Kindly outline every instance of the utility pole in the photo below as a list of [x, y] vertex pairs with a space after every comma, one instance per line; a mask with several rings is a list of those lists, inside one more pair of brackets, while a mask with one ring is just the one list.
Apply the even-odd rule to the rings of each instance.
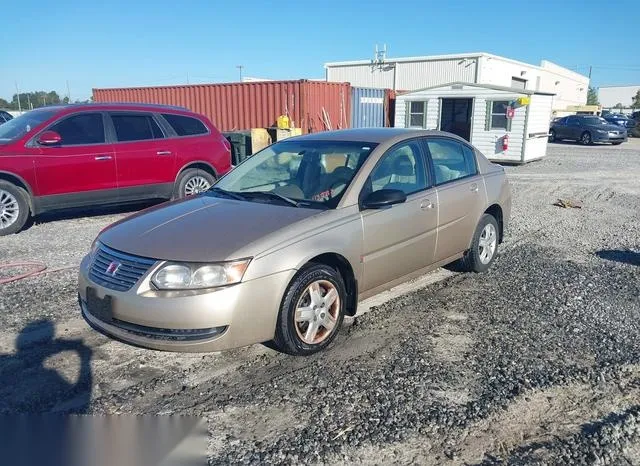
[[21, 112], [20, 94], [19, 91], [17, 83], [17, 81], [15, 81], [15, 85], [16, 89], [18, 104], [18, 111]]
[[245, 67], [242, 65], [238, 65], [235, 67], [239, 69], [239, 79], [241, 83], [242, 81], [242, 69]]
[[70, 93], [69, 82], [67, 79], [66, 83], [67, 91], [67, 96], [68, 102], [66, 103], [70, 104], [71, 102]]
[[589, 68], [589, 72], [588, 76], [590, 80], [591, 79], [592, 71], [592, 65], [590, 65]]

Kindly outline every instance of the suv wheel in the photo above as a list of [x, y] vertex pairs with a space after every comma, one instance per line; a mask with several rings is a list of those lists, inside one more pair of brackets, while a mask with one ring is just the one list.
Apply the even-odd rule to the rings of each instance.
[[274, 340], [266, 345], [279, 351], [293, 355], [309, 355], [324, 349], [334, 339], [343, 320], [346, 301], [346, 293], [343, 279], [337, 271], [327, 265], [319, 264], [312, 264], [299, 271], [287, 288], [279, 313], [276, 326], [276, 332]]
[[585, 131], [581, 136], [580, 140], [581, 144], [586, 145], [590, 145], [592, 142], [592, 138], [590, 133]]
[[183, 171], [180, 175], [176, 183], [176, 192], [173, 197], [180, 199], [189, 196], [199, 194], [208, 190], [215, 182], [215, 177], [204, 170], [195, 168], [191, 168]]
[[549, 139], [548, 137], [549, 142], [556, 142], [556, 134], [555, 130], [551, 129], [549, 135]]
[[18, 187], [8, 182], [0, 180], [0, 236], [3, 236], [19, 232], [23, 227], [27, 221], [30, 213], [28, 199], [28, 195], [24, 189]]
[[462, 261], [462, 266], [466, 271], [483, 272], [489, 268], [497, 254], [499, 239], [499, 228], [496, 220], [491, 214], [484, 214], [481, 218], [473, 237], [471, 247], [467, 252]]

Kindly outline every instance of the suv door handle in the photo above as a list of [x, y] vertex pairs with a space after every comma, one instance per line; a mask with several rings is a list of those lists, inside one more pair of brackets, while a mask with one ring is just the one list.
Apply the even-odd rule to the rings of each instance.
[[476, 183], [472, 183], [474, 184], [471, 184], [470, 189], [471, 192], [478, 192], [479, 188], [478, 190], [478, 185]]
[[420, 204], [420, 208], [423, 210], [429, 209], [433, 209], [434, 207], [433, 203], [428, 199], [423, 199]]
[[157, 151], [157, 155], [161, 156], [165, 156], [170, 155], [173, 153], [170, 151], [166, 151], [166, 150], [164, 151]]
[[94, 159], [97, 161], [111, 160], [112, 158], [112, 156], [108, 155], [99, 155], [94, 157]]

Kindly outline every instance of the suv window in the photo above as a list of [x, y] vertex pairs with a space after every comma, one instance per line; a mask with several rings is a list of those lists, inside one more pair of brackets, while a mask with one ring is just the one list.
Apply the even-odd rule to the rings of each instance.
[[428, 139], [427, 144], [430, 152], [434, 167], [436, 184], [438, 185], [477, 174], [475, 156], [474, 151], [464, 145], [452, 140], [444, 139]]
[[207, 127], [198, 119], [181, 115], [169, 114], [162, 114], [162, 115], [175, 131], [178, 136], [184, 136], [204, 134], [208, 133]]
[[385, 189], [397, 189], [402, 191], [408, 195], [426, 189], [428, 185], [424, 162], [418, 141], [410, 141], [391, 148], [381, 159], [371, 174], [365, 186], [365, 194]]
[[52, 125], [47, 129], [57, 132], [62, 137], [61, 145], [74, 145], [97, 144], [104, 143], [105, 141], [103, 118], [101, 113], [80, 113], [64, 119]]
[[116, 135], [118, 141], [134, 141], [155, 139], [164, 138], [164, 135], [151, 114], [110, 114], [115, 129]]
[[580, 126], [581, 124], [581, 119], [578, 117], [572, 116], [574, 117], [568, 117], [567, 120], [567, 124], [571, 126]]

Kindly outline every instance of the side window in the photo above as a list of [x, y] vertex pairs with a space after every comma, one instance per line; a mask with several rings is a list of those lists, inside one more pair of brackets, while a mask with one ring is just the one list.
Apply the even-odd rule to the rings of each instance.
[[61, 137], [61, 145], [75, 145], [96, 144], [105, 143], [105, 138], [104, 127], [102, 114], [98, 113], [81, 113], [61, 120], [47, 129], [57, 132]]
[[506, 113], [509, 102], [505, 100], [506, 101], [487, 101], [487, 130], [493, 130], [498, 129], [509, 130], [509, 121], [507, 118]]
[[126, 141], [136, 141], [163, 138], [164, 136], [160, 128], [153, 118], [151, 114], [134, 114], [119, 113], [110, 115], [115, 129], [117, 140], [121, 142]]
[[568, 125], [571, 126], [580, 126], [580, 119], [576, 117], [569, 117], [567, 121]]
[[409, 194], [415, 193], [428, 187], [424, 161], [418, 141], [410, 141], [391, 148], [381, 159], [372, 172], [365, 186], [366, 194], [384, 189], [397, 189]]
[[427, 143], [433, 164], [434, 168], [436, 185], [438, 185], [477, 174], [475, 155], [471, 149], [464, 145], [456, 141], [445, 139], [428, 139]]
[[171, 114], [162, 114], [162, 115], [175, 131], [178, 136], [186, 136], [204, 134], [208, 133], [207, 127], [198, 119], [181, 115]]
[[425, 128], [426, 110], [426, 101], [413, 101], [407, 103], [407, 127], [412, 128]]

